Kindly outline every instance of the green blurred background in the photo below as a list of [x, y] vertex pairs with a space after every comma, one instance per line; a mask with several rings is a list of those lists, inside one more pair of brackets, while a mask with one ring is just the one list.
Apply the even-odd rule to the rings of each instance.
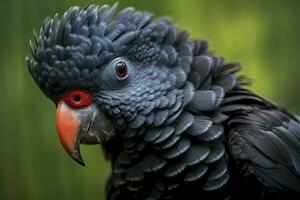
[[[27, 199], [31, 200], [40, 199], [46, 200], [61, 199], [65, 200], [72, 199], [104, 199], [105, 180], [109, 170], [109, 164], [105, 162], [99, 146], [82, 146], [82, 152], [87, 166], [83, 168], [69, 158], [63, 150], [56, 135], [55, 126], [55, 108], [52, 102], [45, 98], [32, 80], [27, 70], [24, 59], [30, 53], [28, 42], [32, 36], [33, 29], [38, 31], [44, 18], [57, 12], [61, 13], [73, 5], [85, 6], [92, 3], [101, 5], [105, 3], [111, 4], [115, 1], [85, 0], [0, 0], [0, 7], [0, 142], [0, 199]], [[300, 113], [299, 75], [300, 71], [299, 59], [300, 55], [300, 1], [264, 0], [253, 0], [249, 1], [235, 0], [206, 1], [194, 0], [154, 0], [150, 1], [134, 0], [121, 0], [119, 7], [133, 6], [138, 9], [150, 11], [157, 16], [169, 15], [179, 27], [189, 30], [192, 37], [210, 40], [211, 48], [216, 54], [224, 56], [229, 61], [239, 61], [244, 67], [241, 74], [245, 74], [252, 78], [254, 83], [251, 87], [254, 91], [282, 105], [292, 111]]]

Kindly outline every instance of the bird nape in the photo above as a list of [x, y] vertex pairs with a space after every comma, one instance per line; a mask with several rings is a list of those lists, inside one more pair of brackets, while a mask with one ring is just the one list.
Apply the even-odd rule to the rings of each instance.
[[111, 7], [91, 5], [83, 9], [72, 7], [62, 16], [56, 15], [52, 18], [45, 20], [39, 34], [35, 38], [35, 44], [31, 44], [32, 58], [27, 58], [28, 70], [43, 93], [57, 105], [56, 125], [60, 141], [68, 154], [80, 164], [84, 165], [80, 152], [80, 144], [101, 144], [107, 159], [112, 165], [107, 185], [107, 199], [113, 200], [122, 199], [278, 199], [299, 199], [300, 185], [300, 122], [298, 117], [290, 113], [244, 88], [248, 83], [247, 78], [235, 76], [240, 69], [238, 63], [226, 63], [223, 59], [208, 52], [207, 42], [202, 40], [190, 40], [187, 32], [178, 29], [166, 18], [152, 19], [151, 14], [137, 11], [130, 7], [123, 10], [116, 14], [117, 4]]

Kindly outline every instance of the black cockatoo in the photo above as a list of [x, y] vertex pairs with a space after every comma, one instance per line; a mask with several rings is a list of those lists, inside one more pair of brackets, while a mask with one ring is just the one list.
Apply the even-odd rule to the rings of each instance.
[[111, 162], [111, 171], [107, 185], [107, 200], [130, 199], [243, 199], [299, 199], [300, 185], [300, 122], [297, 116], [289, 113], [273, 103], [260, 97], [243, 87], [248, 83], [247, 78], [235, 76], [240, 69], [237, 63], [226, 63], [223, 59], [208, 52], [207, 41], [189, 39], [188, 32], [180, 30], [166, 18], [152, 19], [151, 14], [137, 11], [132, 8], [125, 8], [116, 15], [117, 5], [100, 7], [92, 5], [82, 9], [73, 6], [61, 18], [57, 15], [45, 21], [31, 48], [32, 56], [27, 62], [30, 73], [42, 92], [57, 105], [56, 124], [59, 138], [66, 152], [79, 163], [84, 165], [80, 152], [80, 144], [101, 144], [107, 159]]

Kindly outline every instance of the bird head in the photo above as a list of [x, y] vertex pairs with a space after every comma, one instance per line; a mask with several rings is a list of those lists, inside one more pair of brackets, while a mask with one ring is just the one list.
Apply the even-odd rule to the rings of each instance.
[[152, 20], [150, 14], [136, 11], [132, 8], [127, 8], [116, 14], [117, 5], [110, 7], [106, 5], [101, 7], [91, 5], [82, 10], [77, 7], [72, 7], [62, 16], [57, 15], [45, 20], [39, 34], [35, 36], [35, 42], [31, 43], [32, 57], [26, 59], [30, 73], [42, 92], [56, 104], [56, 125], [59, 138], [64, 148], [71, 157], [81, 164], [84, 164], [80, 152], [80, 143], [89, 144], [103, 144], [115, 137], [122, 137], [129, 131], [139, 130], [143, 126], [150, 126], [155, 127], [172, 123], [181, 112], [186, 101], [183, 97], [185, 83], [190, 69], [193, 51], [192, 44], [188, 40], [188, 32], [179, 32], [173, 24], [166, 18]]

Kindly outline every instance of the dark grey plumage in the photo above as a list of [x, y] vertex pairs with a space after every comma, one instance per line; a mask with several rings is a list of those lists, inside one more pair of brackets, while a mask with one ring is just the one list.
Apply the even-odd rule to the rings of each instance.
[[[54, 101], [67, 91], [74, 89], [84, 89], [92, 93], [98, 106], [109, 115], [118, 132], [116, 136], [103, 145], [106, 153], [111, 154], [112, 172], [108, 181], [107, 199], [247, 199], [271, 199], [300, 192], [300, 124], [297, 117], [279, 108], [275, 105], [242, 88], [247, 81], [236, 77], [235, 73], [241, 68], [236, 63], [224, 63], [223, 59], [207, 52], [207, 42], [199, 40], [190, 40], [187, 31], [179, 31], [167, 18], [152, 20], [150, 14], [135, 11], [133, 8], [126, 8], [115, 17], [116, 6], [108, 7], [89, 6], [81, 11], [78, 7], [73, 7], [60, 18], [56, 16], [45, 21], [40, 33], [36, 38], [36, 44], [32, 46], [32, 58], [27, 60], [30, 73], [43, 92]], [[109, 74], [104, 70], [115, 57], [124, 57], [133, 67], [131, 82], [115, 82], [109, 79]]]

